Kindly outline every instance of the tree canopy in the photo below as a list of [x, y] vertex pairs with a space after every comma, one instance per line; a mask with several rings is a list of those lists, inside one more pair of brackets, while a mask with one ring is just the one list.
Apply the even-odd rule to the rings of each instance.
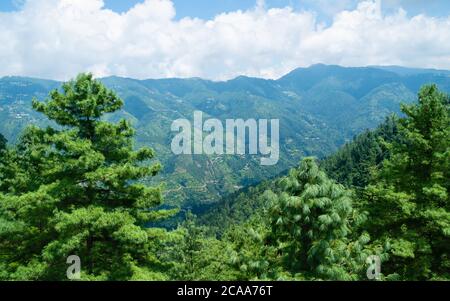
[[48, 127], [29, 126], [21, 135], [17, 143], [9, 146], [0, 134], [0, 280], [67, 280], [68, 259], [75, 255], [81, 260], [81, 280], [367, 280], [368, 259], [379, 255], [382, 267], [378, 280], [450, 280], [450, 204], [449, 200], [450, 172], [450, 98], [434, 85], [423, 86], [419, 93], [417, 103], [402, 106], [403, 116], [390, 116], [376, 129], [363, 132], [326, 159], [319, 162], [315, 157], [305, 157], [299, 165], [280, 176], [238, 192], [198, 218], [188, 210], [174, 221], [181, 221], [173, 228], [165, 228], [158, 224], [176, 213], [178, 209], [163, 209], [163, 184], [155, 185], [155, 177], [162, 168], [155, 160], [155, 152], [149, 147], [137, 148], [134, 143], [135, 131], [130, 121], [109, 117], [122, 109], [123, 101], [90, 74], [81, 74], [53, 92], [43, 101], [33, 99], [33, 108], [52, 121]]
[[6, 169], [14, 169], [13, 177], [8, 180], [8, 186], [1, 198], [0, 209], [2, 224], [0, 235], [0, 248], [4, 257], [0, 263], [1, 267], [0, 278], [23, 279], [65, 279], [66, 258], [70, 255], [80, 256], [82, 267], [83, 279], [129, 279], [140, 273], [152, 273], [152, 258], [149, 254], [153, 229], [144, 227], [146, 223], [160, 217], [162, 213], [151, 209], [162, 203], [161, 186], [150, 187], [142, 183], [142, 179], [156, 175], [161, 168], [160, 164], [148, 162], [156, 155], [151, 148], [133, 149], [133, 139], [134, 131], [129, 122], [122, 120], [116, 123], [105, 122], [102, 117], [121, 108], [123, 102], [116, 94], [106, 88], [90, 74], [81, 74], [75, 79], [64, 84], [61, 90], [53, 90], [45, 102], [33, 101], [33, 107], [56, 123], [56, 127], [39, 128], [31, 126], [23, 133], [15, 150], [11, 155], [11, 163]]
[[369, 232], [380, 242], [388, 242], [390, 246], [390, 259], [384, 266], [385, 272], [404, 279], [420, 280], [448, 278], [450, 263], [450, 243], [450, 204], [449, 200], [450, 174], [450, 139], [449, 98], [434, 85], [428, 85], [420, 90], [416, 104], [402, 106], [402, 110], [406, 116], [399, 120], [399, 133], [403, 139], [389, 144], [391, 157], [383, 162], [383, 166], [377, 173], [365, 192], [365, 206], [370, 215], [368, 226]]

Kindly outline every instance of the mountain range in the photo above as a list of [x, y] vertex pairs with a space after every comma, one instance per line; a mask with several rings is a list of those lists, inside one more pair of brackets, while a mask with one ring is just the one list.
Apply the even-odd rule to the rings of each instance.
[[[108, 88], [114, 89], [124, 101], [124, 108], [118, 113], [108, 115], [107, 119], [113, 121], [123, 118], [130, 119], [137, 131], [137, 146], [145, 145], [154, 148], [164, 167], [163, 172], [154, 180], [166, 182], [166, 202], [169, 206], [194, 207], [214, 203], [224, 195], [275, 176], [296, 165], [301, 157], [313, 155], [320, 158], [329, 154], [364, 130], [376, 127], [391, 113], [399, 113], [399, 104], [413, 102], [421, 85], [434, 82], [444, 91], [450, 92], [450, 71], [429, 69], [416, 69], [393, 66], [348, 68], [339, 66], [318, 64], [307, 68], [298, 68], [276, 80], [271, 80], [242, 76], [226, 81], [213, 81], [196, 78], [178, 79], [180, 78], [139, 80], [112, 76], [100, 79]], [[280, 160], [276, 166], [260, 166], [259, 156], [241, 155], [173, 155], [170, 148], [171, 141], [176, 133], [170, 131], [171, 123], [178, 118], [192, 119], [195, 110], [203, 111], [205, 118], [230, 119], [280, 119]], [[2, 77], [0, 81], [0, 131], [11, 143], [15, 143], [24, 127], [31, 124], [42, 126], [51, 124], [44, 116], [31, 110], [31, 101], [33, 97], [43, 100], [51, 90], [60, 87], [61, 82], [48, 80], [20, 77]]]

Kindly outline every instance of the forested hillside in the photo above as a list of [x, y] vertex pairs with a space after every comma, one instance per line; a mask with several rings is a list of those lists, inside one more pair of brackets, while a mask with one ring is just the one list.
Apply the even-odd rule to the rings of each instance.
[[372, 174], [382, 163], [386, 159], [390, 157], [389, 143], [398, 142], [402, 138], [398, 131], [398, 119], [395, 115], [391, 115], [379, 126], [374, 130], [367, 130], [354, 138], [352, 142], [346, 143], [343, 147], [333, 154], [324, 159], [321, 163], [321, 167], [327, 172], [327, 174], [338, 182], [350, 188], [362, 188], [369, 184]]
[[[135, 146], [136, 132], [120, 96], [89, 74], [82, 74], [50, 93], [46, 99], [33, 99], [32, 108], [47, 117], [46, 126], [36, 123], [25, 128], [14, 143], [5, 147], [0, 139], [0, 198], [0, 280], [66, 280], [66, 259], [71, 255], [78, 255], [82, 261], [81, 280], [367, 280], [371, 257], [379, 258], [382, 269], [376, 280], [450, 280], [450, 180], [450, 97], [433, 84], [423, 86], [416, 97], [401, 105], [401, 115], [388, 117], [376, 130], [364, 132], [322, 162], [298, 150], [300, 157], [284, 154], [291, 160], [301, 159], [300, 164], [281, 175], [252, 188], [198, 218], [188, 211], [183, 221], [173, 230], [157, 228], [153, 222], [167, 219], [178, 211], [161, 209], [164, 199], [164, 188], [158, 175], [162, 167], [155, 159], [159, 157], [158, 148], [142, 147], [142, 141]], [[382, 93], [378, 88], [397, 74], [382, 71], [382, 78], [376, 77], [379, 71], [369, 70], [370, 77], [378, 78], [372, 83], [361, 79], [363, 68], [355, 74], [344, 68], [331, 67], [337, 78], [321, 77], [320, 71], [325, 65], [306, 70], [298, 70], [273, 85], [281, 85], [297, 95], [289, 101], [304, 101], [308, 114], [313, 114], [315, 98], [305, 99], [299, 96], [302, 90], [313, 95], [314, 80], [341, 88], [359, 99], [369, 98], [377, 118], [386, 118], [377, 110], [386, 103], [382, 95], [392, 95], [392, 89]], [[325, 111], [316, 115], [338, 125], [348, 113], [357, 121], [347, 135], [359, 126], [358, 111], [336, 114]], [[302, 123], [304, 115], [299, 111], [292, 111], [292, 122]], [[294, 80], [297, 73], [308, 72], [302, 85]], [[446, 92], [446, 78], [439, 75], [436, 79]], [[404, 80], [414, 87], [418, 74]], [[360, 83], [342, 88], [345, 79]], [[177, 94], [192, 90], [179, 84]], [[243, 85], [256, 79], [235, 79]], [[350, 100], [340, 104], [341, 108], [353, 106]], [[160, 92], [171, 83], [160, 81]], [[276, 93], [268, 88], [253, 93]], [[338, 112], [339, 100], [333, 109]]]
[[[354, 137], [354, 139], [343, 146], [336, 152], [317, 162], [326, 173], [332, 179], [348, 188], [353, 189], [357, 192], [361, 192], [364, 187], [369, 184], [372, 175], [385, 159], [389, 158], [390, 154], [389, 148], [389, 144], [400, 139], [397, 123], [398, 117], [394, 115], [385, 118], [387, 119], [374, 130], [367, 130], [360, 134]], [[200, 222], [207, 224], [211, 231], [220, 234], [232, 224], [239, 224], [244, 222], [256, 212], [262, 211], [267, 201], [262, 195], [268, 189], [275, 191], [280, 187], [279, 183], [280, 178], [274, 178], [263, 182], [240, 191], [232, 195], [225, 196], [222, 200], [201, 214]]]
[[[412, 103], [420, 86], [427, 83], [436, 83], [444, 91], [450, 91], [450, 80], [447, 73], [438, 70], [388, 69], [375, 67], [365, 68], [346, 68], [337, 66], [315, 65], [308, 68], [299, 68], [277, 80], [267, 80], [242, 76], [225, 82], [208, 81], [197, 78], [185, 79], [139, 80], [115, 77], [104, 78], [100, 81], [115, 92], [124, 102], [124, 106], [114, 113], [106, 113], [103, 118], [112, 122], [124, 118], [130, 122], [136, 130], [136, 147], [150, 146], [158, 153], [157, 159], [165, 167], [155, 178], [148, 180], [150, 185], [164, 181], [168, 187], [165, 191], [166, 205], [195, 209], [216, 203], [221, 197], [278, 175], [293, 167], [305, 156], [315, 156], [322, 158], [332, 153], [362, 131], [374, 128], [383, 121], [386, 116], [392, 113], [399, 113], [400, 102]], [[204, 118], [232, 119], [243, 118], [276, 118], [280, 120], [280, 160], [274, 167], [261, 166], [258, 156], [172, 155], [169, 144], [175, 134], [170, 131], [171, 122], [180, 117], [192, 120], [195, 109], [204, 112]], [[43, 100], [50, 90], [60, 87], [61, 83], [53, 81], [15, 77], [0, 78], [0, 131], [12, 145], [18, 141], [21, 131], [29, 124], [40, 126], [55, 125], [44, 115], [33, 110], [31, 104], [32, 96]]]

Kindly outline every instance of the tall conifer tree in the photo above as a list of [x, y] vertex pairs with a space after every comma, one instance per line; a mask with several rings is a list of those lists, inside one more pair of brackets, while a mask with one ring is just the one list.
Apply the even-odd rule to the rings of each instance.
[[368, 242], [368, 236], [364, 235], [354, 242], [349, 241], [352, 223], [362, 217], [352, 207], [351, 193], [328, 178], [324, 172], [320, 170], [314, 158], [305, 158], [298, 169], [292, 169], [289, 175], [282, 180], [283, 192], [277, 196], [273, 195], [273, 205], [271, 211], [272, 240], [277, 243], [284, 261], [283, 265], [294, 275], [298, 274], [299, 277], [339, 280], [357, 279], [364, 265], [365, 257], [362, 246]]
[[157, 263], [156, 255], [152, 253], [152, 238], [158, 235], [143, 226], [148, 222], [162, 216], [162, 212], [149, 210], [162, 202], [161, 187], [148, 187], [140, 180], [156, 175], [161, 165], [148, 163], [154, 156], [153, 150], [148, 148], [134, 150], [133, 143], [134, 131], [129, 122], [122, 120], [117, 123], [106, 122], [102, 117], [121, 109], [123, 101], [90, 74], [81, 74], [74, 80], [63, 84], [62, 90], [53, 90], [45, 102], [33, 101], [33, 108], [44, 114], [58, 126], [45, 128], [30, 127], [24, 133], [15, 151], [10, 168], [16, 169], [13, 179], [9, 179], [6, 193], [0, 197], [0, 248], [3, 258], [0, 264], [0, 279], [66, 279], [67, 259], [68, 255], [78, 255], [81, 260], [81, 279], [105, 279], [109, 280], [141, 278], [161, 278], [160, 274], [150, 266]]
[[371, 234], [377, 241], [390, 243], [390, 260], [382, 266], [384, 273], [404, 279], [417, 280], [448, 278], [450, 269], [450, 202], [449, 198], [450, 178], [450, 137], [449, 98], [434, 85], [427, 85], [420, 90], [417, 104], [401, 106], [406, 117], [400, 119], [399, 131], [402, 139], [390, 145], [391, 158], [386, 160], [373, 182], [366, 190], [366, 206], [370, 214], [368, 226]]

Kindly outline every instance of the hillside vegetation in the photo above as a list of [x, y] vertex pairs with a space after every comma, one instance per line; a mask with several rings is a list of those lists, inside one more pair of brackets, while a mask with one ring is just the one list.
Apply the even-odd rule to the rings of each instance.
[[[100, 81], [107, 87], [115, 91], [125, 104], [119, 110], [106, 114], [102, 117], [105, 121], [116, 122], [122, 118], [128, 120], [136, 130], [136, 147], [150, 146], [157, 152], [157, 159], [163, 166], [162, 171], [147, 184], [166, 183], [165, 197], [167, 205], [197, 211], [218, 201], [224, 196], [278, 175], [297, 165], [300, 159], [306, 156], [326, 157], [364, 130], [376, 128], [390, 113], [400, 113], [400, 102], [412, 103], [421, 85], [435, 82], [442, 91], [450, 91], [450, 77], [442, 71], [372, 67], [360, 68], [346, 68], [337, 66], [315, 65], [308, 68], [299, 68], [277, 80], [267, 80], [242, 76], [225, 82], [215, 82], [197, 78], [185, 79], [139, 80], [115, 77], [104, 78]], [[170, 143], [175, 134], [170, 131], [171, 122], [179, 118], [192, 119], [194, 110], [204, 111], [204, 118], [217, 118], [222, 121], [228, 118], [280, 119], [280, 161], [274, 166], [261, 166], [259, 156], [221, 156], [191, 155], [174, 156], [170, 149]], [[41, 127], [58, 125], [43, 114], [33, 111], [31, 103], [31, 98], [44, 99], [52, 89], [60, 87], [61, 83], [53, 81], [15, 77], [0, 78], [0, 131], [12, 145], [17, 142], [23, 129], [31, 124]]]
[[[0, 141], [0, 280], [66, 280], [67, 258], [76, 254], [81, 260], [81, 280], [368, 280], [450, 280], [450, 202], [449, 198], [450, 180], [450, 98], [435, 85], [424, 85], [419, 91], [417, 100], [401, 105], [402, 116], [390, 116], [376, 129], [362, 133], [334, 154], [319, 162], [315, 157], [303, 157], [299, 165], [285, 174], [250, 188], [198, 217], [187, 211], [183, 221], [173, 230], [156, 227], [154, 223], [172, 217], [178, 210], [162, 209], [164, 187], [156, 177], [162, 167], [156, 160], [158, 150], [134, 144], [136, 132], [125, 111], [123, 99], [89, 74], [81, 74], [75, 79], [63, 84], [62, 89], [53, 90], [45, 101], [33, 99], [32, 108], [48, 118], [46, 125], [29, 125], [21, 133], [15, 144], [5, 145], [5, 138]], [[362, 97], [373, 90], [368, 82], [347, 89]], [[299, 91], [311, 88], [317, 65]], [[381, 273], [373, 274], [373, 258], [380, 259]], [[179, 84], [177, 94], [191, 90]], [[288, 85], [294, 73], [282, 80]], [[297, 113], [296, 120], [302, 125], [302, 115]], [[346, 70], [339, 69], [344, 77], [349, 75]]]

